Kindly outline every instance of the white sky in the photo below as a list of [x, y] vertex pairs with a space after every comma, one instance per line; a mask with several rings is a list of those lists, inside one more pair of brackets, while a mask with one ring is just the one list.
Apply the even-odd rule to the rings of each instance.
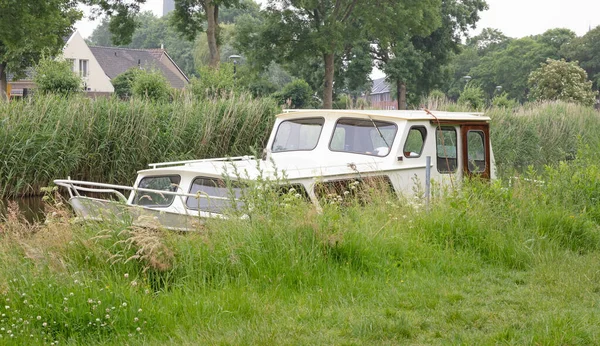
[[[551, 28], [567, 28], [572, 30], [579, 36], [584, 35], [589, 29], [600, 25], [600, 0], [487, 0], [489, 10], [481, 13], [481, 18], [476, 29], [472, 31], [471, 35], [476, 35], [484, 28], [489, 27], [498, 29], [508, 36], [516, 38], [540, 34]], [[84, 19], [75, 25], [83, 37], [88, 37], [98, 24], [98, 20], [94, 22]], [[159, 16], [162, 11], [162, 0], [148, 0], [142, 9], [152, 11]], [[371, 78], [378, 78], [383, 75], [378, 71], [374, 72]], [[266, 0], [254, 0], [260, 3], [266, 2]]]

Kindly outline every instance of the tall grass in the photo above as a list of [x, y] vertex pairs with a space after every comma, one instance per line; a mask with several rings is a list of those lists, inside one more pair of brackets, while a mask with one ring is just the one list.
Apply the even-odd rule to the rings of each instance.
[[39, 193], [39, 188], [47, 185], [54, 179], [70, 176], [75, 179], [93, 180], [121, 184], [131, 184], [137, 170], [144, 168], [148, 163], [165, 161], [251, 154], [252, 148], [260, 149], [269, 133], [278, 109], [275, 103], [268, 99], [254, 99], [247, 95], [234, 95], [228, 98], [198, 101], [181, 97], [172, 102], [159, 103], [137, 100], [124, 102], [114, 99], [61, 98], [52, 96], [39, 97], [23, 102], [0, 103], [0, 196], [10, 196]]
[[[590, 107], [557, 101], [559, 102], [528, 103], [514, 107], [490, 107], [481, 112], [491, 117], [491, 139], [497, 166], [501, 175], [508, 176], [516, 172], [523, 173], [531, 166], [538, 170], [543, 170], [544, 166], [549, 165], [555, 166], [561, 161], [574, 159], [580, 140], [592, 147], [600, 147], [600, 112]], [[431, 110], [450, 111], [471, 111], [468, 107], [459, 105], [445, 98], [434, 96], [423, 100], [423, 104]]]
[[[0, 335], [14, 344], [58, 343], [63, 344], [364, 344], [594, 344], [600, 336], [600, 316], [596, 313], [600, 257], [600, 229], [596, 212], [596, 181], [590, 179], [600, 168], [591, 160], [585, 161], [585, 149], [575, 162], [549, 172], [543, 185], [537, 183], [538, 175], [511, 184], [467, 182], [460, 191], [436, 198], [428, 211], [419, 200], [400, 199], [376, 188], [367, 189], [360, 199], [329, 200], [319, 212], [300, 198], [274, 194], [251, 196], [254, 207], [248, 219], [213, 220], [191, 235], [112, 224], [73, 224], [64, 209], [55, 209], [45, 225], [31, 226], [13, 212], [0, 226]], [[573, 185], [569, 191], [563, 191], [564, 185]]]

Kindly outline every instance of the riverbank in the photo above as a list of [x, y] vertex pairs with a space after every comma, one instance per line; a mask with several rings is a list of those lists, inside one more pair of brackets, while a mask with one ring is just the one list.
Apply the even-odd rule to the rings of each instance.
[[540, 176], [530, 175], [525, 179], [492, 183], [467, 182], [460, 191], [433, 198], [429, 212], [418, 199], [405, 200], [374, 190], [360, 201], [344, 201], [344, 207], [326, 203], [321, 213], [300, 199], [283, 196], [257, 204], [249, 219], [212, 220], [194, 233], [176, 233], [117, 224], [74, 223], [69, 212], [61, 207], [49, 210], [51, 216], [45, 225], [29, 225], [15, 216], [0, 224], [0, 293], [1, 303], [0, 337], [14, 344], [37, 344], [57, 342], [61, 345], [100, 344], [108, 345], [183, 344], [360, 344], [379, 345], [402, 344], [486, 344], [593, 344], [600, 338], [599, 291], [600, 239], [599, 166], [584, 147], [576, 159], [545, 172], [545, 184], [538, 184]]

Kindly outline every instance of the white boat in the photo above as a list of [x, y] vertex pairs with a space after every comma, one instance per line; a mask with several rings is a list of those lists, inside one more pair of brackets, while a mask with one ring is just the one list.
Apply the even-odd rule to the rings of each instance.
[[[411, 111], [347, 110], [290, 110], [278, 115], [262, 158], [248, 156], [158, 163], [150, 164], [150, 168], [139, 171], [133, 187], [72, 180], [55, 180], [56, 184], [68, 189], [71, 204], [79, 218], [96, 220], [108, 218], [125, 219], [135, 224], [150, 225], [177, 230], [191, 230], [204, 218], [223, 217], [224, 210], [244, 201], [238, 200], [246, 183], [259, 178], [272, 179], [285, 174], [286, 178], [282, 183], [282, 188], [292, 188], [318, 206], [325, 191], [344, 189], [355, 182], [367, 179], [381, 179], [399, 194], [412, 194], [426, 189], [430, 181], [443, 186], [459, 182], [466, 176], [478, 176], [485, 179], [495, 179], [495, 165], [489, 134], [490, 118], [478, 113]], [[98, 194], [111, 194], [114, 198], [104, 199], [97, 198]], [[121, 191], [130, 192], [127, 197]]]

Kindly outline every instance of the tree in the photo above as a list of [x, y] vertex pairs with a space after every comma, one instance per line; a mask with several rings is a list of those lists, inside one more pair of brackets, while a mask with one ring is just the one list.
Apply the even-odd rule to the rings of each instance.
[[443, 67], [448, 64], [452, 55], [459, 52], [462, 37], [466, 35], [469, 29], [474, 27], [479, 18], [479, 12], [488, 8], [484, 0], [465, 1], [449, 0], [442, 0], [441, 7], [441, 25], [427, 35], [416, 32], [410, 32], [403, 36], [395, 34], [389, 42], [380, 39], [374, 50], [374, 54], [389, 81], [395, 83], [400, 109], [406, 109], [406, 86], [410, 84], [416, 97], [428, 94], [432, 89], [440, 87], [443, 80], [447, 79], [447, 70]]
[[563, 59], [559, 60], [548, 59], [541, 67], [531, 73], [528, 80], [531, 90], [529, 97], [536, 100], [559, 100], [578, 103], [589, 106], [592, 106], [596, 101], [597, 92], [592, 90], [592, 82], [588, 81], [587, 74], [576, 62], [567, 62]]
[[255, 51], [254, 55], [261, 57], [260, 61], [274, 60], [285, 65], [300, 66], [307, 63], [314, 63], [314, 59], [319, 59], [322, 66], [323, 108], [332, 108], [335, 75], [341, 71], [345, 54], [368, 37], [373, 40], [382, 39], [388, 41], [397, 33], [405, 33], [410, 30], [419, 33], [426, 34], [439, 24], [439, 11], [440, 0], [433, 0], [402, 2], [391, 0], [378, 1], [372, 0], [340, 0], [336, 1], [324, 0], [294, 0], [280, 1], [270, 0], [264, 13], [265, 17], [260, 26], [254, 29], [253, 33], [247, 36], [253, 39], [247, 41], [246, 51]]
[[73, 0], [30, 0], [26, 1], [0, 1], [0, 100], [5, 100], [7, 96], [7, 72], [11, 72], [17, 76], [21, 76], [25, 69], [33, 65], [40, 60], [43, 52], [49, 55], [57, 53], [64, 45], [63, 38], [71, 34], [75, 22], [81, 18], [81, 12], [76, 8], [77, 2]]
[[489, 97], [495, 94], [497, 86], [502, 86], [502, 90], [506, 92], [510, 98], [523, 102], [527, 99], [528, 89], [528, 85], [527, 80], [530, 73], [555, 52], [553, 48], [530, 37], [510, 41], [505, 49], [494, 51], [481, 58], [480, 63], [469, 71], [469, 75], [478, 83]]
[[594, 84], [594, 88], [598, 88], [600, 85], [600, 26], [599, 26], [587, 32], [583, 37], [576, 38], [566, 44], [562, 48], [562, 53], [568, 60], [579, 61], [579, 65], [585, 70]]
[[219, 7], [235, 7], [240, 5], [240, 0], [175, 0], [175, 9], [174, 14], [171, 18], [177, 30], [190, 40], [194, 40], [199, 33], [204, 31], [204, 22], [207, 22], [206, 31], [207, 41], [210, 54], [209, 66], [216, 68], [220, 65], [219, 36], [220, 32], [219, 21]]
[[67, 96], [81, 91], [82, 79], [72, 71], [72, 62], [48, 58], [47, 57], [40, 60], [35, 69], [34, 81], [36, 84], [38, 92], [43, 93], [49, 93]]

